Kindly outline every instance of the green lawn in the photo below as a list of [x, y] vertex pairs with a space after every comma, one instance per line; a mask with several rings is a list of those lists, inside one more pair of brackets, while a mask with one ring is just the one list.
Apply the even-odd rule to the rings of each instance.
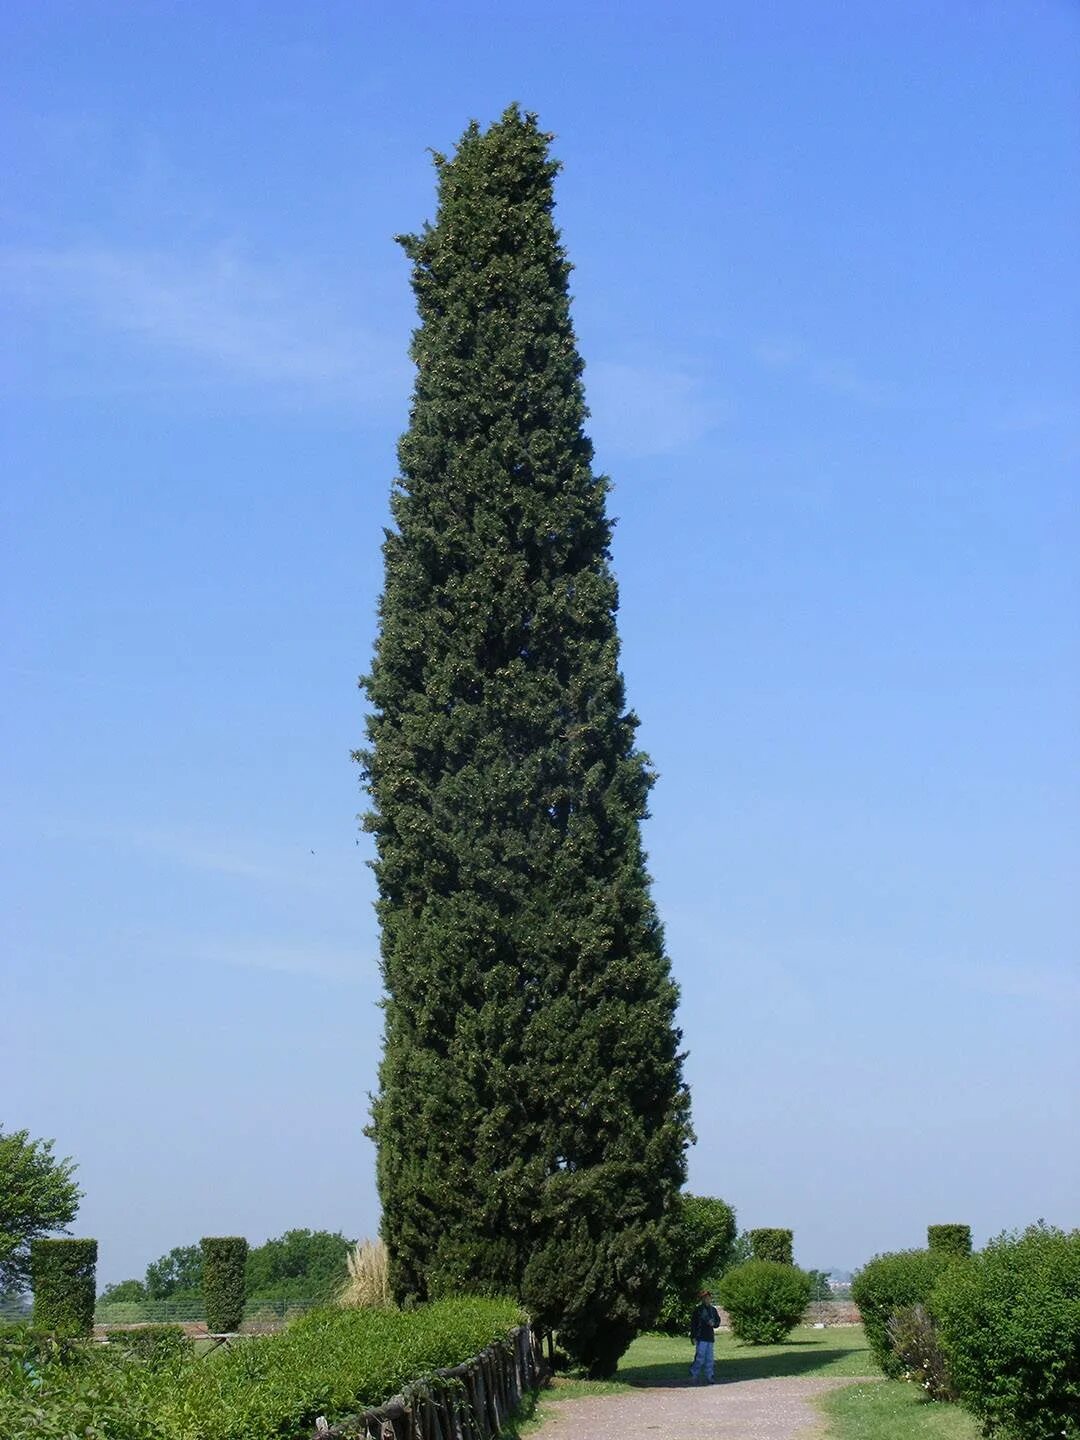
[[[809, 1328], [798, 1328], [784, 1344], [772, 1346], [744, 1346], [723, 1331], [716, 1335], [716, 1377], [729, 1381], [786, 1376], [851, 1376], [854, 1383], [823, 1396], [819, 1402], [828, 1423], [827, 1440], [978, 1440], [978, 1426], [959, 1407], [924, 1402], [915, 1386], [901, 1382], [856, 1383], [857, 1378], [877, 1375], [861, 1327], [839, 1327], [822, 1331]], [[562, 1375], [528, 1407], [514, 1431], [525, 1440], [543, 1423], [548, 1406], [563, 1399], [617, 1393], [636, 1387], [668, 1387], [685, 1384], [693, 1349], [690, 1341], [661, 1335], [644, 1335], [635, 1340], [622, 1359], [615, 1378], [607, 1382], [592, 1382]]]
[[[726, 1332], [717, 1333], [715, 1351], [717, 1378], [728, 1381], [781, 1376], [871, 1376], [877, 1373], [861, 1327], [853, 1326], [818, 1330], [801, 1326], [783, 1344], [767, 1346], [743, 1345]], [[644, 1335], [635, 1340], [620, 1362], [616, 1378], [631, 1385], [660, 1387], [685, 1382], [693, 1354], [693, 1344], [687, 1339], [658, 1335]]]
[[977, 1440], [980, 1432], [975, 1420], [957, 1406], [923, 1401], [916, 1386], [900, 1381], [845, 1387], [822, 1397], [819, 1403], [828, 1421], [828, 1440]]

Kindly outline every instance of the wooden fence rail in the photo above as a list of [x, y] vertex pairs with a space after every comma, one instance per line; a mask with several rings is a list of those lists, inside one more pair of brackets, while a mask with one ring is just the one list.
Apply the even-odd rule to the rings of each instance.
[[549, 1372], [542, 1355], [540, 1336], [527, 1326], [521, 1326], [471, 1359], [457, 1366], [444, 1369], [422, 1378], [382, 1406], [343, 1419], [330, 1426], [321, 1418], [314, 1434], [322, 1440], [341, 1440], [365, 1437], [369, 1440], [496, 1440], [526, 1394], [539, 1388]]

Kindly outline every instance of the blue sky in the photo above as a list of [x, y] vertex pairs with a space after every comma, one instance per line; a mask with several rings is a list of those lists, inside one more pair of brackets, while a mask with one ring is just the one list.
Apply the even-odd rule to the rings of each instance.
[[968, 1220], [978, 1239], [1037, 1218], [1080, 1225], [1078, 904], [1078, 181], [1080, 9], [1065, 0], [655, 4], [65, 3], [4, 7], [0, 301], [4, 308], [3, 814], [5, 951], [0, 1009], [4, 1126], [55, 1137], [87, 1189], [78, 1231], [100, 1238], [102, 1280], [137, 1274], [160, 1252], [212, 1232], [264, 1237], [301, 1225], [374, 1232], [373, 1152], [361, 1133], [380, 1049], [377, 937], [352, 747], [358, 744], [395, 442], [407, 419], [412, 295], [394, 234], [417, 227], [435, 208], [430, 155], [513, 100], [539, 112], [565, 168], [557, 190], [599, 463], [612, 475], [625, 675], [659, 779], [646, 839], [682, 1006], [697, 1135], [690, 1185], [733, 1202], [743, 1225], [790, 1224], [804, 1264], [853, 1266], [878, 1250], [920, 1244], [927, 1222]]

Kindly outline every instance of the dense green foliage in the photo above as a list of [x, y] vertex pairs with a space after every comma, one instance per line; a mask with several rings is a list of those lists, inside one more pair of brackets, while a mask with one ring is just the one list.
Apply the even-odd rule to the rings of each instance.
[[750, 1344], [775, 1344], [784, 1340], [800, 1321], [810, 1299], [811, 1279], [808, 1274], [789, 1263], [766, 1260], [752, 1260], [728, 1271], [721, 1281], [718, 1290], [720, 1302], [729, 1315], [732, 1332], [739, 1339]]
[[619, 663], [605, 478], [594, 473], [567, 289], [569, 266], [552, 221], [554, 164], [535, 120], [511, 109], [486, 132], [470, 125], [451, 160], [440, 155], [437, 222], [404, 239], [421, 321], [411, 347], [417, 370], [410, 427], [400, 443], [376, 654], [365, 684], [372, 708], [362, 765], [374, 807], [364, 823], [375, 834], [386, 1007], [385, 1046], [372, 1124], [393, 1290], [399, 1299], [513, 1289], [591, 1370], [609, 1369], [636, 1330], [656, 1318], [662, 1292], [666, 1222], [684, 1175], [688, 1107], [674, 1018], [677, 997], [650, 893], [639, 831], [653, 774], [635, 743], [636, 717], [627, 710]]
[[683, 1194], [679, 1198], [669, 1230], [671, 1254], [668, 1270], [669, 1278], [657, 1324], [658, 1330], [682, 1336], [686, 1331], [689, 1317], [702, 1288], [714, 1289], [730, 1263], [736, 1235], [736, 1222], [734, 1210], [720, 1198]]
[[968, 1257], [972, 1251], [972, 1239], [970, 1226], [965, 1224], [940, 1224], [927, 1226], [927, 1243], [930, 1250], [958, 1258]]
[[1073, 1440], [1080, 1435], [1080, 1231], [1066, 1232], [1040, 1224], [1020, 1233], [1001, 1236], [964, 1264], [949, 1267], [930, 1298], [952, 1380], [963, 1402], [992, 1433], [1007, 1434], [1011, 1440]]
[[7, 1440], [213, 1440], [288, 1440], [311, 1434], [317, 1414], [335, 1420], [363, 1407], [378, 1405], [428, 1371], [464, 1361], [504, 1335], [523, 1318], [514, 1303], [503, 1301], [449, 1301], [407, 1312], [326, 1310], [311, 1313], [276, 1335], [246, 1340], [205, 1360], [191, 1359], [189, 1348], [159, 1345], [150, 1362], [134, 1359], [123, 1346], [58, 1346], [25, 1330], [0, 1336], [0, 1434]]
[[145, 1277], [145, 1287], [148, 1298], [154, 1300], [168, 1299], [181, 1294], [196, 1294], [202, 1292], [204, 1256], [202, 1247], [197, 1244], [173, 1247], [169, 1252], [147, 1266]]
[[208, 1328], [212, 1334], [238, 1331], [243, 1316], [246, 1293], [246, 1264], [248, 1249], [247, 1240], [241, 1237], [204, 1237], [201, 1242], [203, 1257], [203, 1288]]
[[896, 1358], [906, 1379], [918, 1385], [930, 1400], [954, 1401], [958, 1398], [950, 1376], [947, 1359], [941, 1344], [939, 1327], [926, 1306], [918, 1304], [901, 1307], [893, 1312], [886, 1324], [891, 1351]]
[[193, 1348], [193, 1343], [182, 1326], [171, 1324], [150, 1324], [128, 1329], [113, 1329], [105, 1331], [107, 1342], [118, 1347], [128, 1355], [152, 1364], [159, 1364], [188, 1357]]
[[755, 1260], [766, 1261], [789, 1265], [793, 1265], [793, 1233], [790, 1229], [776, 1228], [758, 1228], [750, 1230], [749, 1234], [752, 1256]]
[[347, 1259], [352, 1243], [339, 1232], [315, 1231], [307, 1229], [294, 1229], [249, 1250], [246, 1267], [246, 1283], [248, 1299], [298, 1299], [325, 1300], [335, 1296], [347, 1277]]
[[811, 1269], [807, 1271], [811, 1282], [810, 1300], [815, 1302], [831, 1300], [833, 1294], [828, 1273], [817, 1269]]
[[99, 1304], [106, 1306], [115, 1305], [132, 1305], [147, 1301], [149, 1297], [145, 1283], [134, 1278], [106, 1285], [99, 1296]]
[[73, 1336], [90, 1334], [93, 1324], [98, 1241], [91, 1239], [36, 1239], [31, 1242], [31, 1281], [34, 1297], [33, 1322], [35, 1329]]
[[58, 1160], [52, 1155], [54, 1142], [32, 1139], [27, 1130], [5, 1133], [0, 1126], [0, 1292], [20, 1293], [28, 1287], [30, 1280], [30, 1243], [52, 1231], [65, 1231], [74, 1219], [82, 1194], [73, 1178], [75, 1166], [71, 1159]]
[[[248, 1250], [244, 1269], [247, 1301], [320, 1301], [334, 1297], [347, 1277], [347, 1256], [352, 1243], [339, 1232], [295, 1228]], [[174, 1308], [169, 1313], [195, 1316], [203, 1313], [203, 1252], [200, 1245], [177, 1246], [147, 1266], [145, 1281], [130, 1279], [106, 1286], [98, 1300], [109, 1322], [132, 1323], [160, 1311], [160, 1306], [146, 1302], [169, 1301]]]
[[853, 1277], [852, 1297], [859, 1308], [868, 1341], [878, 1365], [889, 1378], [901, 1379], [905, 1372], [904, 1363], [893, 1350], [888, 1330], [891, 1317], [905, 1306], [926, 1305], [937, 1281], [950, 1265], [950, 1256], [925, 1250], [911, 1250], [880, 1255], [874, 1258]]

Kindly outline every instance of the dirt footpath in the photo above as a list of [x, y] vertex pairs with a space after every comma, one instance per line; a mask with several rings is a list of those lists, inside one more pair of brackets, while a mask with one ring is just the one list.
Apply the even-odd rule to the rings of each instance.
[[530, 1440], [811, 1440], [824, 1434], [824, 1421], [812, 1399], [830, 1390], [858, 1383], [858, 1377], [803, 1378], [785, 1377], [693, 1386], [641, 1389], [626, 1393], [564, 1400], [551, 1404], [541, 1428]]

